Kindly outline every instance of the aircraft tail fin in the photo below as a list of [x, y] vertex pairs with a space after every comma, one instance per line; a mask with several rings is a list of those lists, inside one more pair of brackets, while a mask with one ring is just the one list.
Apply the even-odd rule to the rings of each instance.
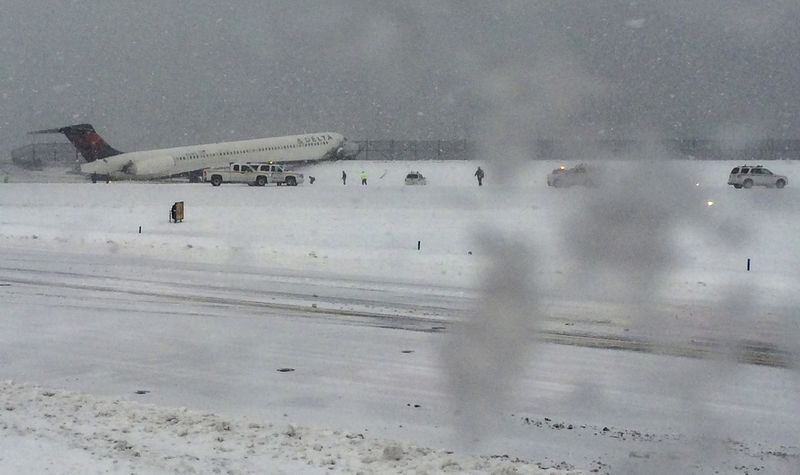
[[87, 162], [92, 162], [99, 159], [103, 159], [111, 156], [118, 155], [122, 153], [109, 145], [94, 129], [92, 125], [88, 124], [78, 124], [74, 125], [52, 129], [47, 129], [30, 132], [30, 134], [46, 134], [61, 133], [65, 135]]

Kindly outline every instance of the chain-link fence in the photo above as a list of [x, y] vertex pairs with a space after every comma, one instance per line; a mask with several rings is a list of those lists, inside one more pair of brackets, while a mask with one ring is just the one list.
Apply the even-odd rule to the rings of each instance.
[[358, 153], [352, 157], [361, 160], [466, 160], [474, 158], [474, 148], [473, 143], [466, 140], [365, 140], [356, 142], [359, 148]]
[[[706, 139], [667, 139], [656, 144], [634, 140], [622, 140], [538, 139], [532, 145], [529, 158], [535, 160], [589, 160], [599, 158], [629, 157], [657, 153], [664, 153], [671, 158], [682, 159], [715, 160], [750, 160], [759, 161], [789, 159], [800, 159], [800, 140], [782, 139], [765, 139], [739, 145], [731, 145], [718, 141]], [[357, 142], [359, 149], [351, 158], [363, 160], [463, 160], [480, 159], [478, 148], [474, 142], [462, 140], [365, 140]], [[483, 150], [485, 154], [491, 151]]]

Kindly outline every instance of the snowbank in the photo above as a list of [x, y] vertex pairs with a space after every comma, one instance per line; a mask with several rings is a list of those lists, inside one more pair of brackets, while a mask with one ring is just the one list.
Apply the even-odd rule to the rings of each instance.
[[236, 419], [179, 408], [158, 407], [120, 400], [106, 400], [88, 395], [5, 381], [0, 384], [0, 429], [0, 471], [7, 473], [170, 473], [276, 473], [295, 474], [340, 473], [380, 474], [395, 473], [538, 474], [573, 474], [584, 473], [561, 467], [544, 469], [526, 461], [502, 456], [473, 457], [374, 438], [367, 434], [341, 432], [245, 419]]

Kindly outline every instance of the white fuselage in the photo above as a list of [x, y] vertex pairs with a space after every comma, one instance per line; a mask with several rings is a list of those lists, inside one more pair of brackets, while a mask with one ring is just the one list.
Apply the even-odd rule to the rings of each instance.
[[113, 178], [144, 179], [168, 177], [201, 170], [210, 167], [224, 166], [232, 162], [293, 162], [316, 161], [336, 157], [346, 140], [341, 134], [329, 132], [298, 135], [179, 147], [124, 153], [80, 165], [82, 173], [109, 176]]

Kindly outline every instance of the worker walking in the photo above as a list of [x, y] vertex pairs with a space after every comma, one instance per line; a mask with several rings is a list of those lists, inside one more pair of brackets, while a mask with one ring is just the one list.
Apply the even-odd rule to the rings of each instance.
[[367, 185], [367, 178], [368, 176], [366, 171], [362, 170], [360, 174], [361, 181], [362, 185]]
[[476, 175], [479, 186], [482, 186], [482, 181], [484, 177], [484, 172], [479, 166], [476, 171], [474, 175], [475, 177]]
[[343, 169], [341, 178], [344, 186], [345, 184], [346, 186], [346, 180], [347, 176], [344, 170]]

